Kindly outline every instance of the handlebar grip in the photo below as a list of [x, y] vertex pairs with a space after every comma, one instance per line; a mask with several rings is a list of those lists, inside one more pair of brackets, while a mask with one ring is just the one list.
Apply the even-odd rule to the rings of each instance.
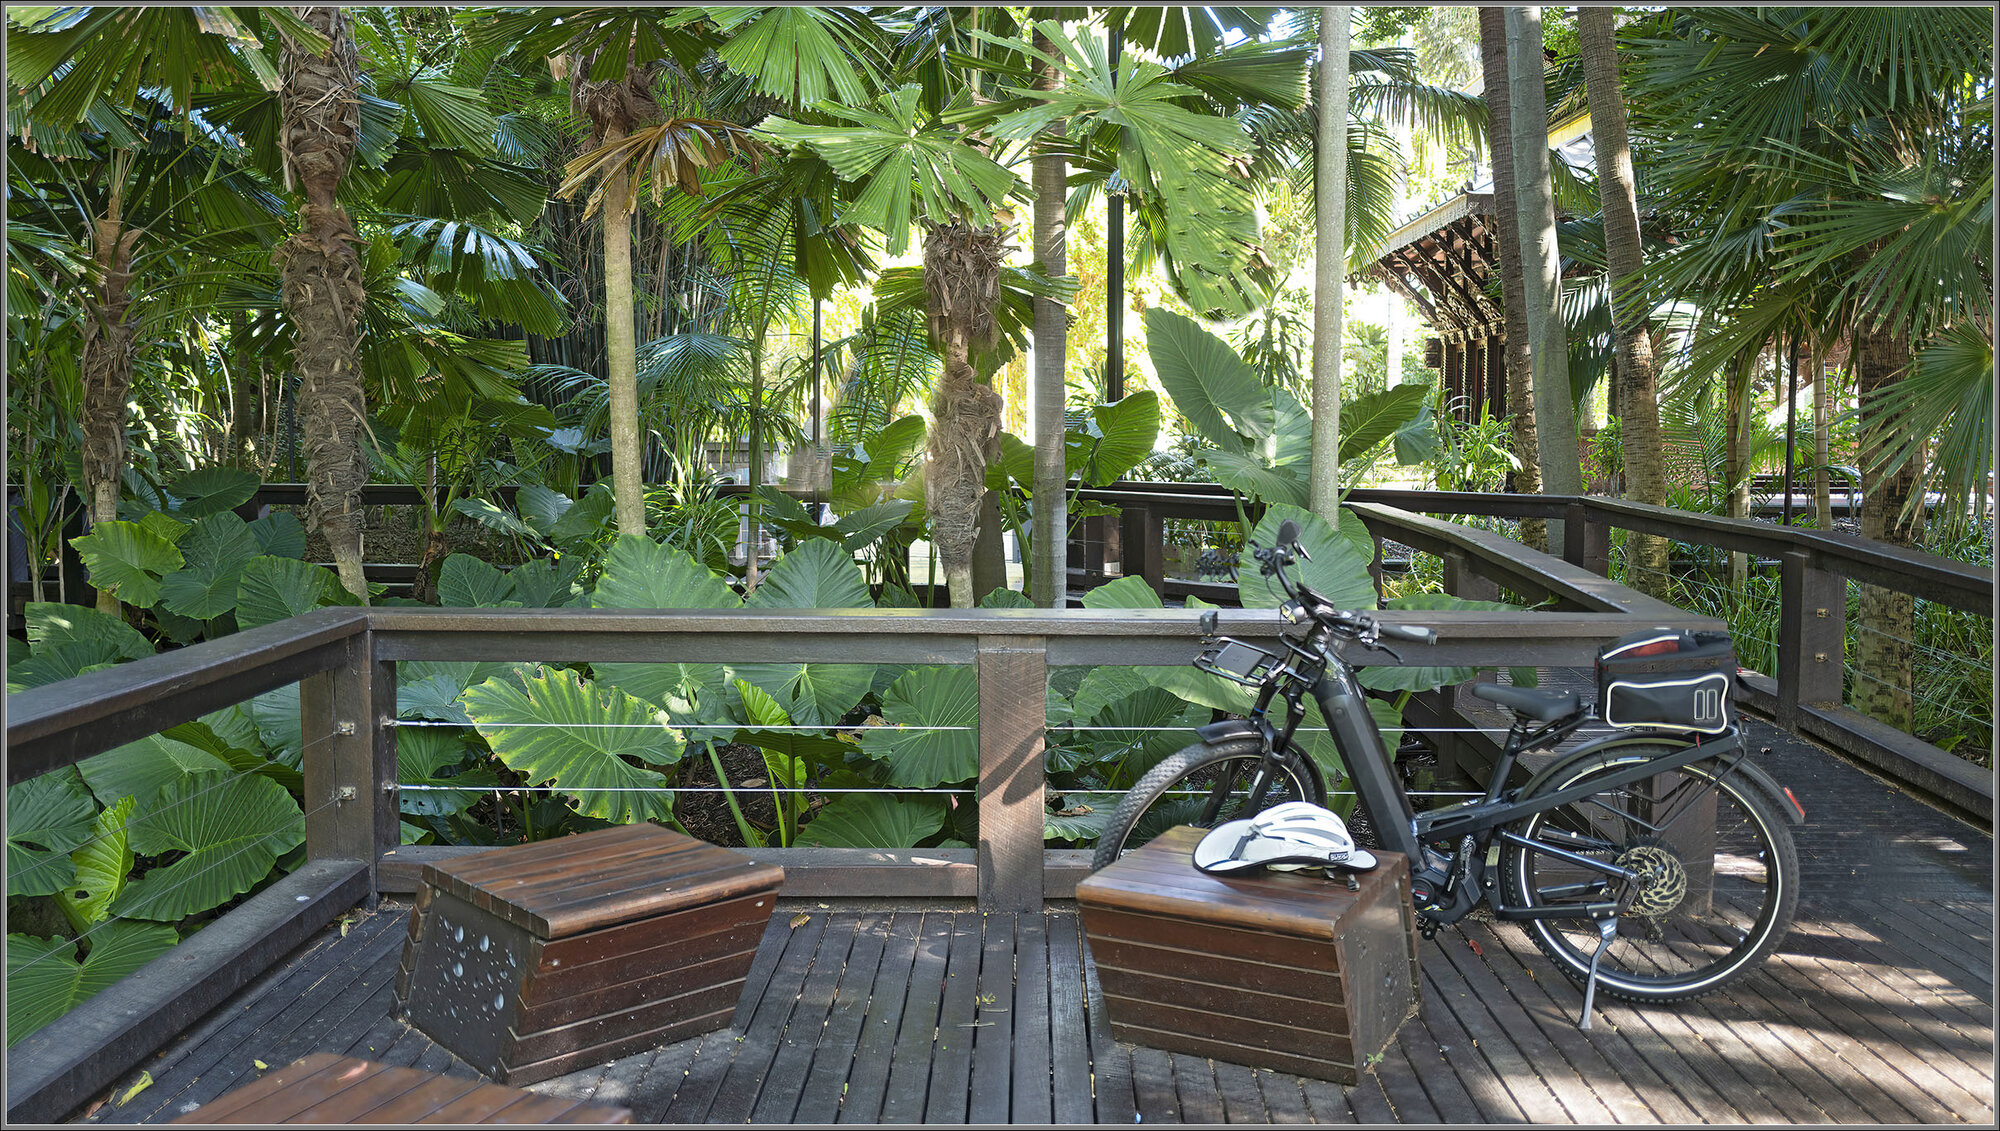
[[1397, 639], [1415, 643], [1430, 644], [1435, 643], [1437, 636], [1435, 630], [1427, 627], [1404, 626], [1388, 624], [1378, 624], [1377, 631], [1379, 637]]

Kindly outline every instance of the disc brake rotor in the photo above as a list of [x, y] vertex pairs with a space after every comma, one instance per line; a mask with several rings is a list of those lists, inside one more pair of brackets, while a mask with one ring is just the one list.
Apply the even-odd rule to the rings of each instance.
[[1627, 908], [1626, 914], [1654, 917], [1666, 914], [1678, 906], [1687, 893], [1688, 879], [1685, 867], [1677, 854], [1667, 847], [1653, 844], [1641, 844], [1628, 849], [1615, 861], [1619, 866], [1637, 873], [1636, 892]]

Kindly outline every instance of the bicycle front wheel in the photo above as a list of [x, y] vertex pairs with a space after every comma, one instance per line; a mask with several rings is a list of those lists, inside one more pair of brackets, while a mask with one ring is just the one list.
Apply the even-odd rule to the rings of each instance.
[[[1775, 949], [1790, 926], [1798, 901], [1798, 859], [1792, 839], [1777, 810], [1754, 786], [1707, 760], [1600, 791], [1529, 817], [1514, 828], [1538, 847], [1508, 843], [1501, 856], [1501, 881], [1511, 903], [1531, 908], [1621, 900], [1617, 935], [1599, 963], [1598, 985], [1613, 996], [1637, 1002], [1671, 1002], [1699, 995], [1737, 978]], [[1569, 977], [1582, 983], [1602, 939], [1596, 923], [1585, 918], [1524, 921], [1532, 941]], [[1672, 749], [1661, 745], [1628, 747], [1550, 779], [1525, 799], [1597, 780]], [[1623, 883], [1558, 854], [1576, 854], [1638, 872], [1639, 880]]]
[[[1255, 773], [1266, 762], [1261, 739], [1235, 739], [1213, 744], [1197, 744], [1172, 755], [1149, 770], [1124, 797], [1098, 841], [1092, 863], [1093, 870], [1100, 869], [1168, 829], [1182, 825], [1212, 828], [1226, 821], [1250, 815], [1248, 804]], [[1325, 798], [1317, 779], [1306, 771], [1289, 771], [1274, 765], [1260, 809], [1291, 801], [1302, 800], [1324, 805]]]

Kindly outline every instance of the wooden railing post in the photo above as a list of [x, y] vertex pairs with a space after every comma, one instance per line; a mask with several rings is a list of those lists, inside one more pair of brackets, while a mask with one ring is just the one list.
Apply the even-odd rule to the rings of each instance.
[[309, 859], [354, 859], [368, 865], [372, 893], [377, 858], [400, 841], [395, 728], [396, 690], [394, 664], [375, 659], [373, 634], [365, 633], [350, 639], [346, 659], [335, 668], [300, 681], [307, 847]]
[[1443, 555], [1443, 585], [1448, 594], [1470, 600], [1496, 601], [1500, 599], [1500, 588], [1497, 583], [1478, 572], [1477, 563], [1463, 553], [1449, 552]]
[[1779, 633], [1777, 712], [1780, 725], [1796, 730], [1802, 705], [1837, 705], [1842, 703], [1846, 604], [1846, 578], [1815, 566], [1812, 554], [1795, 551], [1784, 553], [1781, 563], [1781, 621]]
[[1591, 518], [1586, 505], [1573, 503], [1566, 506], [1563, 533], [1565, 560], [1600, 576], [1609, 577], [1609, 526]]
[[1157, 593], [1162, 591], [1164, 572], [1163, 519], [1149, 503], [1121, 504], [1120, 537], [1121, 571], [1126, 576], [1141, 576]]
[[1047, 656], [1044, 637], [980, 637], [978, 644], [980, 772], [978, 786], [978, 903], [983, 911], [1040, 913], [1043, 905], [1044, 811], [1044, 750], [1047, 706]]

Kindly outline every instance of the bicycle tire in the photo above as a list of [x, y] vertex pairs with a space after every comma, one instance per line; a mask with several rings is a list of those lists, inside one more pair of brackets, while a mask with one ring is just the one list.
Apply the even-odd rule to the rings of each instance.
[[[1647, 871], [1652, 881], [1633, 892], [1553, 855], [1508, 842], [1501, 854], [1501, 882], [1510, 902], [1529, 907], [1630, 897], [1616, 937], [1598, 967], [1599, 990], [1627, 1001], [1657, 1003], [1685, 1000], [1727, 984], [1754, 967], [1781, 943], [1795, 915], [1799, 888], [1798, 853], [1782, 817], [1753, 782], [1726, 775], [1712, 758], [1590, 795], [1529, 817], [1512, 827], [1525, 838], [1547, 837], [1551, 845]], [[1584, 982], [1601, 939], [1596, 923], [1587, 919], [1525, 920], [1529, 937], [1572, 981]], [[1525, 800], [1589, 781], [1678, 748], [1663, 744], [1624, 747], [1537, 785]], [[1701, 814], [1713, 797], [1713, 829]], [[1579, 837], [1583, 843], [1565, 842], [1564, 833]]]
[[[1207, 828], [1247, 814], [1241, 810], [1252, 771], [1265, 755], [1262, 739], [1239, 738], [1190, 746], [1161, 761], [1140, 778], [1120, 802], [1097, 843], [1091, 867], [1099, 870], [1167, 828], [1189, 823]], [[1287, 801], [1304, 800], [1323, 805], [1325, 798], [1316, 778], [1308, 772], [1280, 772], [1267, 793], [1264, 808]], [[1192, 790], [1209, 791], [1219, 770], [1230, 775], [1241, 787], [1232, 786], [1221, 808], [1204, 821], [1197, 802], [1190, 803], [1184, 795]]]

